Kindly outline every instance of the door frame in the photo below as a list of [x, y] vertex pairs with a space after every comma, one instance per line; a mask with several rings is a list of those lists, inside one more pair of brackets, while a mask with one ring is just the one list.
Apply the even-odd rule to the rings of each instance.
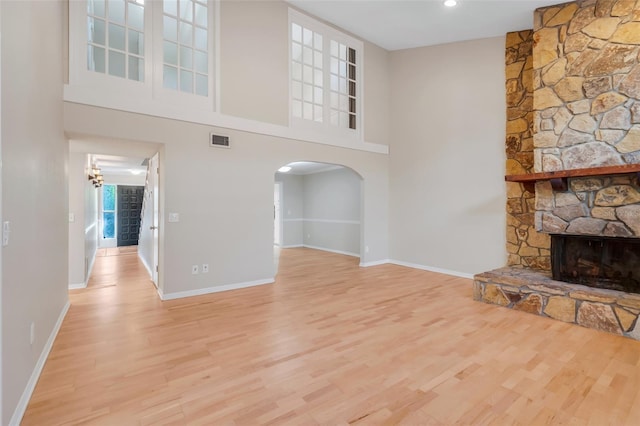
[[[284, 239], [284, 232], [283, 228], [284, 224], [282, 211], [283, 199], [283, 181], [275, 181], [274, 184], [274, 241], [274, 245], [278, 245], [281, 248], [284, 244], [283, 237]], [[279, 232], [278, 238], [279, 242], [276, 242], [275, 237], [276, 239], [275, 232], [276, 221], [278, 222]], [[275, 194], [277, 191], [279, 198], [279, 208], [276, 208], [275, 201]]]

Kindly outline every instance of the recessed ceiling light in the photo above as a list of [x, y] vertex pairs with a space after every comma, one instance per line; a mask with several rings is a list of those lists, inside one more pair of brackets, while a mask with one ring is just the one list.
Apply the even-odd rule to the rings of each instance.
[[143, 171], [138, 169], [130, 169], [130, 172], [134, 175], [139, 175], [143, 173]]
[[455, 0], [445, 0], [444, 3], [445, 6], [449, 7], [453, 7], [457, 5], [457, 1]]
[[284, 173], [289, 172], [292, 168], [289, 166], [284, 166], [280, 168], [279, 167], [278, 172]]

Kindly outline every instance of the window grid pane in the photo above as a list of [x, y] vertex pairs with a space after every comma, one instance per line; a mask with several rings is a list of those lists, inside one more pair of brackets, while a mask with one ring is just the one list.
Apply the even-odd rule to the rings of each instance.
[[144, 81], [144, 4], [135, 0], [89, 0], [87, 8], [87, 69], [94, 72], [103, 73], [136, 81]]
[[208, 53], [208, 3], [203, 0], [177, 0], [168, 5], [165, 1], [163, 21], [164, 46], [163, 65], [163, 86], [168, 89], [204, 96], [209, 96], [208, 82], [209, 78]]
[[292, 82], [291, 91], [293, 99], [292, 106], [293, 117], [316, 121], [320, 123], [324, 121], [324, 107], [323, 88], [324, 84], [323, 61], [323, 35], [292, 22], [291, 34], [291, 51], [292, 67], [291, 72]]
[[334, 40], [331, 40], [330, 57], [331, 68], [330, 85], [331, 94], [330, 115], [332, 125], [344, 128], [352, 129], [356, 129], [356, 54], [356, 50]]

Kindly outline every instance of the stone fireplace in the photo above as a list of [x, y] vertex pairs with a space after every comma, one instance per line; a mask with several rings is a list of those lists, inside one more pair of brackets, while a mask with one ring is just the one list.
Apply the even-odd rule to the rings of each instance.
[[534, 30], [507, 34], [506, 51], [507, 126], [507, 248], [509, 255], [507, 267], [477, 275], [474, 282], [475, 299], [640, 339], [640, 324], [636, 327], [640, 306], [640, 171], [640, 0], [581, 0], [538, 9], [534, 14]]

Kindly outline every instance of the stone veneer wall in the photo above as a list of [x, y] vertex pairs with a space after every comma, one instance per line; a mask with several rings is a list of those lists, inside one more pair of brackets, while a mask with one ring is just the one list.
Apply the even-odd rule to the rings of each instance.
[[[506, 102], [507, 106], [506, 171], [507, 175], [532, 173], [534, 165], [533, 142], [533, 58], [532, 54], [533, 40], [533, 30], [506, 33]], [[535, 203], [534, 194], [525, 190], [521, 183], [507, 182], [507, 246], [509, 266], [520, 266], [546, 270], [550, 270], [550, 237], [546, 234], [535, 231]]]
[[[538, 9], [534, 16], [534, 43], [533, 56], [534, 78], [534, 167], [537, 172], [640, 163], [640, 0], [583, 0], [566, 4]], [[621, 237], [640, 237], [640, 188], [634, 176], [628, 175], [599, 178], [570, 179], [568, 192], [553, 192], [548, 183], [538, 183], [536, 187], [536, 229], [542, 232], [599, 235]]]

